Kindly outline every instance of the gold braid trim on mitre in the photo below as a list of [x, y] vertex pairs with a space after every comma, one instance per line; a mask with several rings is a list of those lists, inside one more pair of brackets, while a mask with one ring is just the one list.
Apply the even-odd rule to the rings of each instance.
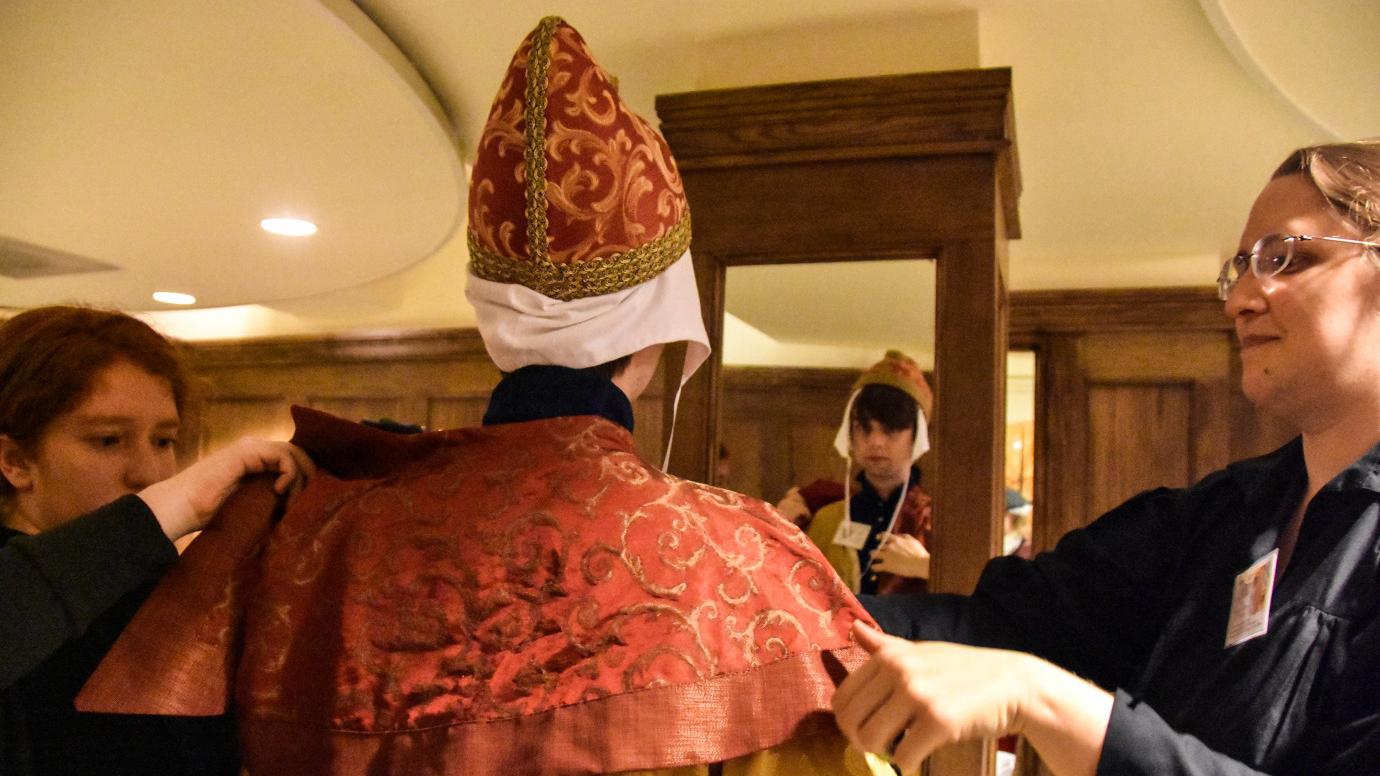
[[689, 247], [691, 236], [690, 215], [688, 209], [681, 220], [662, 235], [648, 243], [618, 254], [557, 264], [545, 258], [517, 259], [499, 254], [482, 245], [472, 230], [467, 230], [471, 273], [490, 282], [516, 283], [552, 298], [565, 301], [613, 293], [641, 284], [657, 276], [682, 256]]
[[524, 133], [525, 199], [529, 252], [534, 262], [544, 262], [548, 257], [546, 199], [545, 115], [547, 104], [547, 82], [554, 29], [563, 21], [558, 16], [549, 16], [542, 19], [534, 36], [527, 63], [524, 114]]

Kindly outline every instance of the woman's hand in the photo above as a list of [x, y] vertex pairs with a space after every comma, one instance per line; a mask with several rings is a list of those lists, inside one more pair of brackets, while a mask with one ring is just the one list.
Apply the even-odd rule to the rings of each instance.
[[873, 555], [872, 572], [883, 572], [905, 577], [928, 579], [930, 574], [930, 553], [917, 537], [907, 534], [887, 533]]
[[204, 458], [171, 478], [149, 486], [138, 494], [151, 509], [169, 539], [174, 540], [204, 527], [224, 501], [246, 476], [267, 472], [276, 472], [280, 475], [274, 481], [274, 492], [292, 497], [303, 488], [307, 479], [315, 473], [315, 466], [303, 450], [289, 443], [263, 440], [245, 437]]
[[1055, 774], [1094, 774], [1112, 707], [1113, 696], [1053, 665], [1025, 653], [936, 642], [911, 642], [889, 636], [861, 623], [854, 623], [853, 636], [873, 657], [841, 685], [832, 700], [838, 725], [848, 739], [863, 750], [892, 756], [892, 762], [907, 773], [916, 771], [925, 757], [941, 746], [967, 740], [1016, 733], [1025, 734]]

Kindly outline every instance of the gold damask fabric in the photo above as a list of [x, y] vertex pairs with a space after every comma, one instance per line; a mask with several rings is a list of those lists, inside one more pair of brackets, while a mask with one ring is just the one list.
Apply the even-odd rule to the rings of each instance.
[[297, 441], [316, 458], [321, 472], [275, 525], [266, 482], [240, 492], [149, 600], [83, 692], [81, 708], [132, 713], [216, 713], [233, 693], [248, 767], [257, 776], [280, 774], [577, 774], [660, 769], [726, 761], [768, 749], [784, 764], [801, 751], [832, 752], [818, 767], [851, 774], [829, 706], [835, 686], [867, 657], [847, 636], [852, 621], [869, 618], [805, 536], [761, 501], [660, 473], [635, 454], [629, 431], [600, 417], [570, 417], [401, 437], [296, 407]]
[[682, 182], [665, 140], [621, 100], [612, 78], [597, 64], [580, 34], [558, 17], [546, 17], [521, 44], [498, 91], [480, 140], [470, 185], [468, 241], [472, 273], [485, 280], [520, 284], [555, 299], [568, 300], [622, 291], [655, 277], [683, 255], [690, 243], [690, 216]]

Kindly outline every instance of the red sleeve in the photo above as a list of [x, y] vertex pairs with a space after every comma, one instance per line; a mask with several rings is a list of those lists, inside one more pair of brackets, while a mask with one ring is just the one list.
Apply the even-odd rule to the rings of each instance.
[[844, 485], [836, 481], [825, 479], [819, 479], [801, 488], [800, 493], [812, 515], [816, 513], [823, 507], [835, 502], [841, 501], [845, 495]]

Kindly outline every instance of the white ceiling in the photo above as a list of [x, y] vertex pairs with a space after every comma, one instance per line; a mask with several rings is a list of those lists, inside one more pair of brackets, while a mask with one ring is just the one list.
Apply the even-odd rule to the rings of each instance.
[[[0, 5], [0, 74], [0, 236], [115, 266], [111, 271], [22, 279], [0, 278], [0, 297], [6, 305], [24, 306], [74, 299], [135, 309], [150, 307], [155, 289], [191, 293], [205, 306], [270, 302], [354, 287], [400, 270], [434, 252], [461, 224], [465, 181], [447, 117], [411, 65], [354, 5], [310, 0], [123, 0], [115, 4], [9, 0]], [[302, 216], [317, 223], [320, 233], [308, 239], [284, 238], [259, 229], [260, 219], [273, 216]]]
[[[1275, 163], [1296, 146], [1340, 136], [1379, 135], [1380, 3], [1315, 0], [733, 0], [592, 0], [550, 1], [346, 0], [134, 0], [105, 4], [4, 0], [0, 16], [0, 236], [112, 264], [121, 269], [46, 280], [0, 278], [0, 307], [79, 299], [148, 309], [151, 290], [189, 290], [215, 309], [154, 314], [152, 320], [174, 335], [199, 338], [473, 325], [473, 315], [464, 301], [463, 152], [473, 148], [494, 91], [517, 44], [544, 13], [559, 12], [579, 28], [634, 108], [652, 118], [654, 95], [696, 89], [975, 66], [1012, 68], [1024, 192], [1020, 204], [1023, 238], [1011, 246], [1011, 286], [1016, 289], [1209, 284], [1255, 193]], [[767, 336], [827, 342], [860, 325], [834, 320], [813, 335], [800, 315], [772, 325], [770, 314], [735, 301], [740, 319], [765, 321]], [[292, 242], [260, 233], [258, 218], [285, 212], [308, 214], [322, 227], [316, 236]], [[795, 288], [806, 300], [832, 276], [807, 269], [758, 283]], [[876, 313], [860, 297], [838, 301], [840, 309]], [[730, 298], [772, 299], [771, 293], [730, 291]]]

